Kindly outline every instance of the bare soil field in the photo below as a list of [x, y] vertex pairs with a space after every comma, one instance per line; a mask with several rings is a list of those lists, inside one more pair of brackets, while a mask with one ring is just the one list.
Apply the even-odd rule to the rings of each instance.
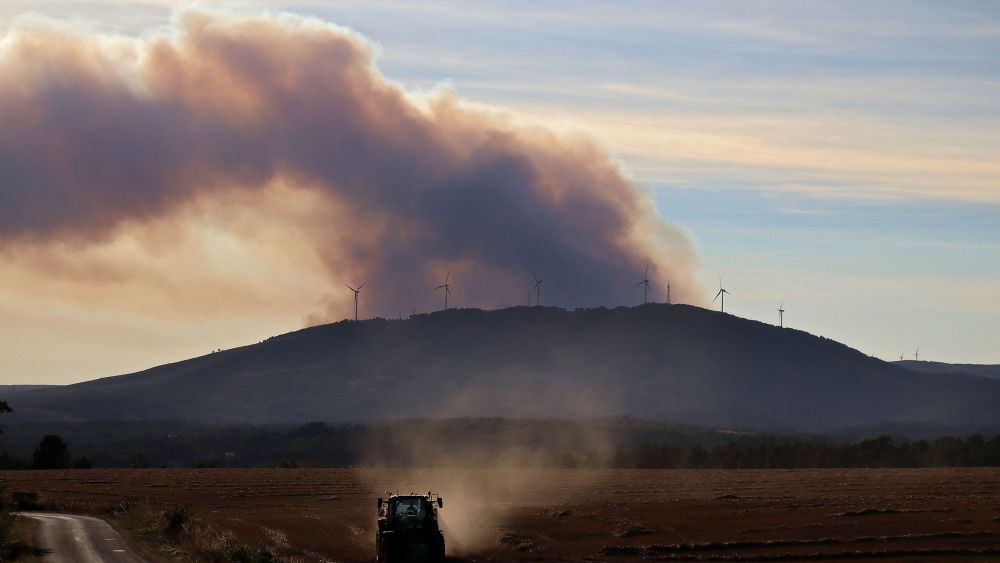
[[105, 512], [124, 502], [158, 509], [184, 505], [199, 519], [253, 543], [266, 542], [300, 561], [372, 561], [375, 499], [389, 489], [405, 492], [439, 491], [444, 498], [443, 518], [449, 556], [456, 561], [788, 560], [876, 558], [895, 561], [1000, 560], [1000, 469], [744, 470], [547, 470], [241, 469], [119, 469], [97, 470], [0, 472], [0, 484], [10, 491], [38, 491], [43, 505], [84, 512]]

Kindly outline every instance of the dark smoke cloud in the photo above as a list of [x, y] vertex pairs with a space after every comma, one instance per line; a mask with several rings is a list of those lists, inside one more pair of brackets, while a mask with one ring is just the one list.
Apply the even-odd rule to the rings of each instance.
[[140, 39], [109, 38], [38, 25], [12, 30], [0, 45], [0, 246], [97, 242], [206, 196], [242, 195], [279, 183], [322, 192], [331, 204], [327, 226], [310, 231], [310, 242], [327, 260], [332, 287], [371, 278], [366, 298], [386, 310], [428, 302], [430, 290], [452, 268], [458, 305], [512, 305], [525, 299], [532, 270], [552, 279], [543, 287], [543, 302], [568, 306], [632, 303], [642, 294], [633, 288], [648, 260], [654, 283], [672, 279], [675, 299], [696, 299], [693, 248], [683, 233], [661, 222], [648, 196], [626, 180], [605, 153], [587, 141], [518, 126], [493, 113], [468, 108], [446, 93], [415, 100], [373, 70], [371, 49], [364, 40], [333, 26], [287, 16], [235, 17], [197, 12], [179, 13], [170, 32]]

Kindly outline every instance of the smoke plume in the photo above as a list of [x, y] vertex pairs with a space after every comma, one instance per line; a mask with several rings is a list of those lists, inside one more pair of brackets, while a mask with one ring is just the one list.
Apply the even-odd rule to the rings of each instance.
[[[370, 279], [365, 299], [384, 312], [436, 300], [431, 290], [452, 269], [454, 305], [494, 306], [524, 303], [533, 271], [549, 280], [543, 287], [542, 304], [581, 306], [635, 302], [634, 285], [648, 262], [662, 300], [665, 280], [672, 279], [675, 300], [695, 299], [693, 246], [682, 232], [663, 223], [646, 193], [626, 180], [605, 152], [588, 140], [526, 127], [496, 112], [471, 108], [446, 91], [416, 98], [386, 80], [374, 69], [372, 46], [343, 28], [291, 16], [239, 16], [187, 11], [177, 13], [169, 30], [136, 38], [95, 35], [37, 22], [12, 28], [0, 45], [0, 247], [64, 244], [99, 244], [203, 201], [245, 201], [281, 186], [283, 197], [321, 196], [321, 204], [310, 212], [305, 238], [328, 270], [332, 289]], [[342, 307], [328, 315], [342, 318]]]

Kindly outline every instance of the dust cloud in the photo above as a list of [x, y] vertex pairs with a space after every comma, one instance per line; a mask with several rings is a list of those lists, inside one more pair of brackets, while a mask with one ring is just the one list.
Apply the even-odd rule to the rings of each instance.
[[[610, 420], [470, 419], [396, 421], [374, 427], [367, 441], [366, 455], [356, 478], [367, 483], [371, 496], [383, 496], [388, 492], [423, 494], [429, 491], [442, 495], [445, 505], [439, 514], [448, 554], [452, 556], [471, 556], [502, 541], [510, 518], [517, 509], [533, 506], [549, 511], [561, 501], [544, 485], [551, 482], [553, 468], [561, 467], [562, 491], [593, 485], [600, 473], [587, 469], [606, 466], [615, 453], [614, 423]], [[583, 470], [566, 469], [575, 466]]]

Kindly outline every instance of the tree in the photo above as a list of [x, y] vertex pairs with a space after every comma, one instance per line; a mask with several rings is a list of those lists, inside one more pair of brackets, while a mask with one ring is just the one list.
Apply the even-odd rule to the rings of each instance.
[[92, 464], [90, 460], [86, 456], [82, 456], [77, 458], [73, 462], [72, 467], [75, 469], [88, 469], [92, 468]]
[[57, 435], [46, 435], [42, 439], [38, 447], [34, 450], [32, 467], [35, 469], [60, 469], [69, 468], [71, 459], [68, 446], [61, 436]]
[[142, 453], [138, 453], [129, 461], [128, 468], [147, 468], [148, 465]]
[[[0, 400], [0, 414], [4, 414], [13, 412], [13, 409], [9, 407], [8, 403], [4, 400]], [[0, 429], [0, 433], [2, 433], [2, 429]]]

